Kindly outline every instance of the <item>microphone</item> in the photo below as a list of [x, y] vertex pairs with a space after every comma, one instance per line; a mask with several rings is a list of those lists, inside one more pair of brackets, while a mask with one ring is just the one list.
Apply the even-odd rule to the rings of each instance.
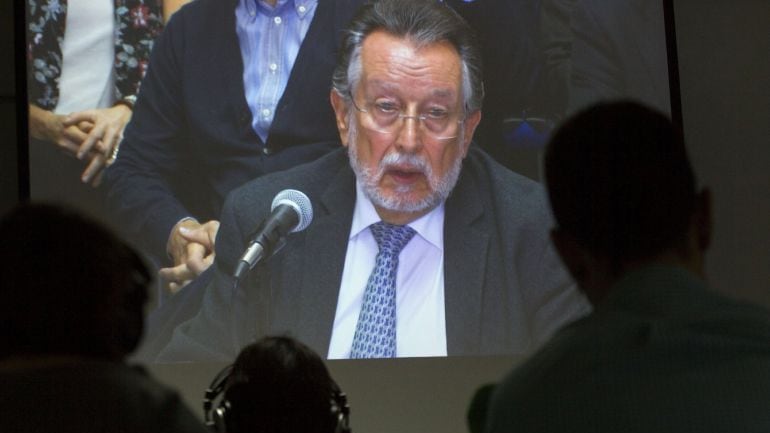
[[238, 284], [246, 274], [250, 270], [265, 257], [269, 257], [281, 248], [285, 243], [285, 236], [289, 233], [302, 231], [311, 223], [313, 216], [312, 206], [308, 197], [302, 192], [291, 189], [287, 189], [280, 192], [274, 197], [271, 207], [271, 214], [264, 220], [260, 224], [251, 236], [248, 246], [236, 266], [233, 276]]

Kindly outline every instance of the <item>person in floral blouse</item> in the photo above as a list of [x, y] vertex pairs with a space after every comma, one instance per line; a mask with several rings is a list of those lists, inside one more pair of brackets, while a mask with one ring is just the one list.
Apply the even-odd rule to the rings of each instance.
[[[27, 34], [29, 121], [32, 156], [48, 143], [83, 162], [76, 164], [82, 182], [98, 186], [104, 169], [115, 160], [124, 128], [130, 119], [135, 98], [146, 69], [153, 42], [163, 29], [162, 0], [27, 0]], [[58, 155], [48, 157], [48, 164], [54, 166], [64, 163]], [[67, 182], [67, 179], [47, 179], [49, 183]], [[43, 165], [41, 172], [52, 175]]]

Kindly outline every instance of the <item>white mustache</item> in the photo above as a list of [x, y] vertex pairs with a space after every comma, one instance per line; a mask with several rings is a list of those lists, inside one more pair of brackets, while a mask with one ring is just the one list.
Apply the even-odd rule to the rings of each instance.
[[406, 168], [410, 170], [418, 171], [428, 178], [432, 178], [432, 168], [425, 157], [414, 154], [408, 154], [393, 152], [384, 156], [378, 165], [378, 179], [387, 169], [402, 169]]

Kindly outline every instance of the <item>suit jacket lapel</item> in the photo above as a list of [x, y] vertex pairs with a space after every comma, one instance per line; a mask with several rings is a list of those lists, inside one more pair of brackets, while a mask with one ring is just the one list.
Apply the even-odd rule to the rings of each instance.
[[326, 355], [329, 345], [334, 321], [349, 235], [355, 198], [355, 179], [345, 157], [345, 162], [321, 196], [319, 209], [315, 210], [316, 216], [307, 230], [304, 251], [298, 252], [304, 256], [303, 276], [300, 283], [301, 291], [298, 302], [298, 311], [294, 312], [297, 316], [297, 329], [303, 331], [302, 340], [321, 353]]
[[487, 260], [488, 234], [472, 224], [483, 216], [484, 210], [477, 184], [465, 169], [455, 188], [446, 203], [444, 233], [444, 243], [445, 307], [448, 356], [472, 352], [478, 352], [481, 340], [481, 319], [483, 295], [482, 291]]

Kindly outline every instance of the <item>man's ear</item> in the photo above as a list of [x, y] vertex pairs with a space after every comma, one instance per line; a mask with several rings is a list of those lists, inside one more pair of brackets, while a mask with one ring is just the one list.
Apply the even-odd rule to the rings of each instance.
[[463, 156], [467, 155], [468, 150], [474, 134], [475, 130], [479, 123], [481, 119], [481, 110], [476, 110], [476, 111], [467, 116], [464, 122], [463, 152]]
[[336, 122], [342, 144], [346, 147], [348, 144], [348, 134], [349, 130], [348, 119], [349, 105], [341, 95], [333, 88], [330, 93], [330, 100], [335, 113]]
[[550, 233], [551, 240], [556, 250], [562, 261], [573, 278], [577, 282], [579, 286], [582, 286], [588, 276], [587, 269], [588, 264], [585, 259], [585, 255], [583, 250], [573, 237], [558, 228], [553, 228]]
[[597, 306], [606, 298], [616, 278], [612, 273], [612, 266], [611, 259], [593, 254], [579, 243], [574, 237], [560, 229], [556, 228], [551, 231], [551, 239], [562, 261], [580, 289], [586, 296], [592, 305]]

